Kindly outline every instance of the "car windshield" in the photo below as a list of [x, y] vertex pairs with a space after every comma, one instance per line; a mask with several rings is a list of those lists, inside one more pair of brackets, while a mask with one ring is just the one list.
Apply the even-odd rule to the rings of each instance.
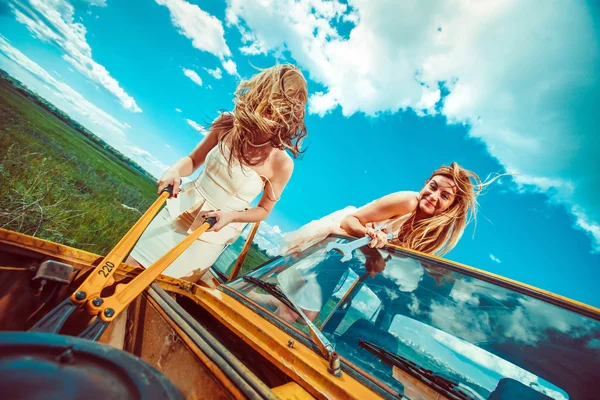
[[[584, 399], [591, 397], [600, 381], [600, 323], [596, 314], [587, 316], [493, 283], [457, 272], [443, 262], [409, 254], [397, 249], [376, 250], [365, 247], [355, 251], [353, 259], [341, 263], [341, 253], [326, 250], [327, 243], [344, 243], [349, 239], [342, 237], [330, 237], [302, 253], [275, 259], [249, 274], [254, 277], [278, 285], [287, 297], [311, 319], [333, 345], [349, 367], [363, 372], [401, 394], [406, 394], [410, 388], [390, 362], [359, 345], [359, 341], [367, 342], [467, 388], [474, 398], [531, 398]], [[309, 333], [306, 325], [295, 312], [250, 282], [238, 279], [228, 286], [270, 311], [266, 316], [274, 322], [286, 321], [305, 333]]]

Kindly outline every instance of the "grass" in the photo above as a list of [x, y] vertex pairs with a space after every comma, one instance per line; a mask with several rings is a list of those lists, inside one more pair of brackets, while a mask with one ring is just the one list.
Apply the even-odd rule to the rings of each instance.
[[156, 195], [154, 182], [126, 166], [104, 149], [19, 91], [8, 81], [0, 80], [0, 184], [3, 194], [0, 198], [0, 227], [58, 242], [105, 255], [127, 231], [139, 216], [139, 211], [124, 209], [121, 203], [142, 211], [151, 204]]
[[[107, 254], [156, 198], [156, 183], [134, 165], [125, 162], [122, 156], [94, 140], [58, 114], [53, 113], [43, 100], [5, 79], [0, 79], [0, 185], [2, 189], [0, 199], [0, 228], [12, 230], [100, 254]], [[265, 262], [265, 256], [257, 249], [253, 248], [244, 264], [245, 271]], [[233, 252], [238, 246], [231, 246], [225, 258], [238, 257]]]

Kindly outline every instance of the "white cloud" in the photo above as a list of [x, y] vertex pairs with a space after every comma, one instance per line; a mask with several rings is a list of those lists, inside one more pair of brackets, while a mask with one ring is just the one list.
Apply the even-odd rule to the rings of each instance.
[[98, 127], [102, 132], [106, 130], [119, 137], [124, 137], [124, 130], [128, 127], [92, 103], [65, 83], [57, 79], [36, 63], [10, 44], [4, 37], [0, 35], [0, 67], [21, 81], [25, 83], [33, 90], [41, 95], [62, 110], [73, 116], [79, 121], [85, 121]]
[[254, 42], [249, 46], [244, 46], [240, 48], [241, 53], [245, 54], [246, 55], [256, 55], [260, 54], [265, 53], [265, 49], [261, 48], [258, 42]]
[[182, 111], [181, 109], [177, 108], [174, 110], [179, 113], [183, 112]]
[[415, 293], [411, 293], [411, 302], [408, 306], [409, 312], [410, 310], [411, 315], [418, 315], [420, 312], [419, 307], [420, 309], [420, 303], [418, 299], [414, 294]]
[[424, 87], [420, 98], [414, 108], [416, 113], [420, 116], [428, 114], [436, 114], [436, 110], [435, 107], [437, 103], [441, 98], [441, 91], [438, 89], [431, 90]]
[[600, 254], [600, 224], [594, 222], [589, 219], [585, 211], [584, 211], [578, 206], [573, 206], [571, 210], [573, 214], [577, 217], [576, 226], [584, 231], [593, 239], [595, 244], [594, 251]]
[[203, 136], [206, 132], [206, 128], [194, 121], [190, 119], [186, 119], [186, 121], [188, 124], [190, 126], [199, 133], [203, 134]]
[[466, 358], [476, 365], [495, 372], [501, 376], [513, 379], [522, 383], [525, 385], [533, 387], [540, 392], [554, 399], [568, 399], [560, 389], [553, 385], [548, 383], [534, 374], [524, 369], [480, 348], [441, 331], [434, 331], [433, 338], [456, 353]]
[[387, 261], [383, 274], [387, 278], [391, 279], [398, 285], [398, 289], [403, 292], [412, 292], [417, 288], [423, 276], [424, 271], [419, 261], [411, 258], [393, 257], [391, 260]]
[[454, 284], [452, 289], [450, 293], [450, 297], [460, 305], [468, 304], [470, 306], [475, 306], [479, 305], [479, 296], [474, 295], [475, 290], [477, 289], [476, 286], [462, 280], [457, 280]]
[[124, 126], [129, 129], [132, 127], [127, 123], [124, 123]]
[[216, 79], [218, 80], [222, 78], [222, 72], [220, 68], [218, 67], [214, 68], [216, 69], [212, 69], [204, 68], [208, 73]]
[[11, 6], [17, 21], [25, 25], [33, 35], [45, 42], [55, 44], [64, 52], [62, 57], [93, 82], [100, 85], [117, 98], [124, 108], [134, 112], [142, 112], [141, 108], [137, 105], [135, 99], [126, 93], [115, 78], [113, 78], [104, 66], [94, 61], [92, 57], [92, 50], [85, 38], [87, 32], [85, 26], [81, 23], [74, 21], [74, 7], [65, 0], [50, 0], [46, 1], [36, 0], [29, 0], [28, 4], [18, 2]]
[[497, 258], [497, 257], [492, 254], [489, 255], [489, 256], [492, 261], [496, 263], [501, 263], [501, 260]]
[[325, 93], [321, 92], [317, 92], [311, 95], [311, 100], [309, 104], [309, 112], [323, 116], [332, 110], [337, 106], [338, 102], [333, 96], [331, 92]]
[[232, 55], [224, 37], [224, 31], [223, 26], [220, 20], [203, 10], [195, 4], [191, 4], [183, 0], [155, 0], [160, 5], [164, 5], [169, 9], [173, 25], [178, 28], [179, 33], [192, 40], [192, 45], [197, 49], [211, 53], [221, 58]]
[[194, 71], [189, 69], [183, 68], [183, 70], [184, 74], [194, 82], [200, 86], [202, 86], [202, 81], [199, 75]]
[[[478, 281], [468, 277], [456, 282], [450, 294], [455, 303], [435, 300], [430, 304], [430, 313], [431, 325], [448, 333], [472, 343], [484, 342], [490, 340], [496, 340], [532, 344], [536, 344], [541, 341], [547, 341], [549, 336], [558, 334], [576, 338], [582, 337], [599, 328], [598, 322], [538, 300], [503, 289], [486, 282]], [[486, 307], [477, 307], [485, 302]]]
[[192, 41], [192, 45], [199, 50], [208, 52], [218, 57], [221, 61], [225, 70], [232, 75], [237, 75], [235, 63], [230, 59], [226, 59], [231, 56], [231, 52], [224, 38], [224, 27], [219, 19], [203, 10], [198, 6], [187, 2], [183, 0], [155, 0], [160, 5], [164, 5], [169, 9], [172, 23], [178, 29], [179, 33], [188, 38]]
[[92, 6], [105, 7], [107, 6], [106, 0], [82, 0]]
[[136, 146], [130, 146], [129, 149], [131, 152], [135, 161], [139, 163], [144, 168], [147, 170], [153, 171], [164, 172], [170, 167], [159, 160], [147, 151]]
[[[591, 14], [586, 3], [552, 0], [541, 10], [535, 0], [499, 2], [493, 0], [447, 2], [436, 0], [421, 2], [350, 0], [347, 6], [338, 1], [296, 0], [230, 0], [226, 11], [227, 23], [237, 27], [242, 35], [243, 51], [248, 54], [288, 54], [327, 90], [311, 97], [310, 111], [322, 115], [338, 106], [347, 117], [358, 111], [370, 115], [410, 108], [421, 115], [442, 113], [450, 123], [469, 124], [471, 136], [482, 139], [491, 154], [509, 171], [521, 174], [515, 179], [529, 190], [549, 191], [548, 196], [574, 211], [577, 227], [587, 231], [600, 252], [600, 206], [596, 200], [596, 188], [600, 186], [600, 159], [596, 156], [600, 138], [596, 133], [600, 118], [594, 107], [599, 103], [600, 76], [597, 72], [598, 43]], [[350, 34], [340, 34], [336, 26], [340, 20], [355, 24]], [[444, 85], [448, 95], [440, 100], [440, 84]]]
[[[279, 226], [272, 226], [267, 223], [268, 222], [262, 221], [256, 234], [253, 242], [257, 244], [261, 249], [265, 250], [268, 254], [272, 256], [276, 256], [280, 254], [280, 246], [282, 239], [282, 232]], [[246, 238], [250, 231], [244, 231], [243, 237]]]
[[586, 344], [586, 348], [587, 347], [591, 349], [600, 349], [600, 339], [596, 338], [592, 339]]
[[224, 60], [222, 63], [223, 68], [231, 75], [236, 76], [238, 75], [237, 71], [237, 67], [235, 62], [231, 59], [227, 60]]

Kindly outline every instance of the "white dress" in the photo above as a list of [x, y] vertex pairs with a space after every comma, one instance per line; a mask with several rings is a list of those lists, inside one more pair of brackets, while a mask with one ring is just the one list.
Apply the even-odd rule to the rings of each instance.
[[[184, 184], [177, 198], [168, 199], [166, 205], [150, 224], [132, 251], [130, 256], [143, 266], [148, 267], [181, 241], [204, 221], [201, 216], [205, 210], [240, 211], [249, 208], [250, 204], [262, 191], [268, 179], [247, 166], [243, 166], [235, 160], [230, 169], [228, 164], [229, 148], [218, 144], [207, 154], [203, 170], [196, 180]], [[226, 245], [233, 243], [240, 235], [246, 223], [230, 223], [218, 232], [206, 232], [171, 264], [163, 273], [171, 277], [188, 279], [201, 276], [204, 271], [214, 264]]]

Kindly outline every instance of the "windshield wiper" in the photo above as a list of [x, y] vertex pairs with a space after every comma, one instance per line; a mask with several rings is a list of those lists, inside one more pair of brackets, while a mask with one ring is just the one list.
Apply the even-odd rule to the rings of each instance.
[[329, 361], [334, 350], [333, 347], [329, 341], [316, 327], [300, 308], [294, 304], [292, 300], [285, 294], [277, 284], [272, 283], [261, 280], [261, 279], [249, 276], [244, 276], [242, 280], [253, 284], [261, 288], [301, 316], [307, 325], [315, 343], [324, 357]]
[[481, 399], [482, 397], [467, 386], [453, 381], [440, 375], [435, 373], [431, 370], [419, 366], [413, 362], [374, 344], [363, 340], [358, 341], [359, 346], [365, 349], [390, 365], [398, 367], [428, 385], [447, 396], [453, 399], [466, 400]]

